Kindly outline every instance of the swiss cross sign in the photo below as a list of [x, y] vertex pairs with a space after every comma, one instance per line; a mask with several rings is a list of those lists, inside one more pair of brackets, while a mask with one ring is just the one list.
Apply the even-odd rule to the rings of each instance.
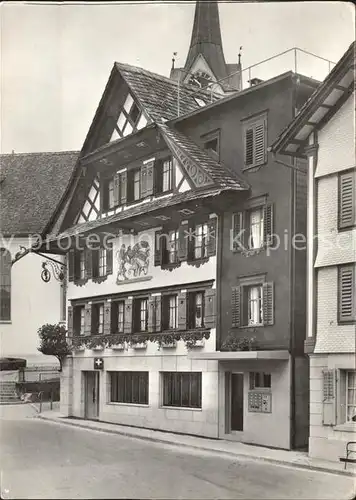
[[103, 358], [94, 358], [94, 369], [101, 370], [103, 370], [104, 366], [104, 363]]

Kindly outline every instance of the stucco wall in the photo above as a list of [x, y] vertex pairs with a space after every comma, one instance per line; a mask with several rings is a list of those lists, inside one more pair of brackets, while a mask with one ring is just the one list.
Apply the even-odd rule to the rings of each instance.
[[[288, 449], [290, 449], [290, 361], [277, 362], [273, 361], [265, 362], [261, 361], [241, 361], [233, 363], [229, 362], [221, 363], [221, 369], [219, 375], [220, 414], [219, 417], [219, 437], [227, 439], [249, 443]], [[225, 413], [227, 406], [225, 403], [225, 372], [231, 372], [244, 373], [244, 400], [243, 431], [240, 432], [236, 431], [230, 433], [226, 433], [226, 417]], [[257, 413], [248, 411], [249, 371], [263, 371], [271, 373], [272, 405], [272, 413]]]
[[[41, 278], [42, 264], [46, 259], [35, 254], [28, 254], [12, 266], [11, 283], [11, 322], [0, 322], [1, 348], [1, 356], [25, 357], [29, 362], [39, 362], [47, 364], [57, 364], [56, 358], [42, 355], [37, 351], [38, 343], [37, 329], [45, 323], [58, 323], [61, 319], [61, 287], [59, 282], [52, 277], [49, 283], [43, 282]], [[20, 249], [20, 245], [28, 248], [32, 242], [25, 238], [15, 238], [1, 243], [1, 245], [9, 249], [13, 258]]]
[[[124, 354], [120, 357], [104, 356], [104, 365], [105, 371], [100, 372], [100, 401], [99, 420], [108, 422], [199, 435], [210, 437], [218, 437], [218, 378], [217, 361], [190, 360], [185, 356], [178, 355], [150, 356], [139, 354], [132, 356]], [[202, 372], [202, 409], [182, 409], [162, 407], [162, 396], [160, 375], [161, 371], [173, 371], [184, 372], [195, 371]], [[109, 403], [109, 392], [110, 388], [108, 371], [149, 371], [149, 405], [142, 405], [113, 403]], [[93, 369], [93, 356], [74, 358], [73, 377], [73, 416], [84, 417], [84, 371]], [[67, 409], [63, 405], [62, 412]]]
[[346, 169], [351, 168], [355, 166], [355, 95], [353, 93], [337, 112], [323, 128], [318, 134], [318, 141], [319, 145], [318, 156], [318, 163], [316, 171], [316, 177], [326, 175]]
[[[132, 291], [143, 290], [159, 287], [177, 285], [208, 280], [216, 280], [216, 256], [210, 257], [208, 261], [198, 268], [189, 265], [184, 261], [180, 267], [171, 271], [167, 270], [163, 270], [160, 266], [154, 266], [154, 230], [148, 230], [140, 233], [136, 236], [131, 238], [125, 236], [115, 238], [113, 242], [113, 274], [108, 276], [107, 280], [101, 283], [94, 283], [91, 279], [83, 286], [78, 286], [71, 282], [68, 285], [67, 299], [71, 300], [86, 297], [90, 297], [118, 293], [124, 293]], [[117, 276], [119, 269], [119, 265], [117, 253], [120, 249], [122, 244], [133, 246], [136, 242], [146, 240], [150, 246], [149, 261], [149, 265], [147, 275], [142, 274], [140, 280], [131, 279], [125, 283], [117, 282]]]

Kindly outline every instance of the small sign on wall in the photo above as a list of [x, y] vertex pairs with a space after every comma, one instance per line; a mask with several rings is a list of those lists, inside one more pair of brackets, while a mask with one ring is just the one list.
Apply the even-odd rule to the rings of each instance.
[[94, 358], [94, 369], [97, 370], [103, 370], [104, 368], [104, 362], [103, 358]]
[[250, 412], [271, 413], [272, 411], [271, 402], [272, 404], [272, 394], [270, 393], [250, 391], [248, 394], [248, 411]]

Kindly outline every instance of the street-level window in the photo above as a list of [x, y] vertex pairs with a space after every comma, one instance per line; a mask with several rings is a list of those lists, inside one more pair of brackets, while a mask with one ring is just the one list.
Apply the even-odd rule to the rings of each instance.
[[356, 422], [356, 371], [346, 371], [346, 406], [347, 410], [346, 415], [347, 422]]
[[251, 390], [256, 389], [270, 389], [271, 387], [271, 375], [270, 373], [260, 372], [250, 372], [250, 388]]
[[138, 404], [148, 404], [148, 399], [149, 376], [148, 372], [140, 372], [120, 371], [118, 372], [109, 372], [110, 382], [110, 402], [115, 403]]
[[163, 386], [163, 406], [198, 408], [202, 408], [202, 376], [201, 372], [162, 372]]

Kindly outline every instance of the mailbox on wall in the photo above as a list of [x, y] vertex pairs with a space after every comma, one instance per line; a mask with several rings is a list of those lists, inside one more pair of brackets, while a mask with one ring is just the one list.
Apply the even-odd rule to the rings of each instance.
[[272, 394], [268, 392], [264, 392], [250, 391], [248, 394], [248, 412], [272, 413]]

